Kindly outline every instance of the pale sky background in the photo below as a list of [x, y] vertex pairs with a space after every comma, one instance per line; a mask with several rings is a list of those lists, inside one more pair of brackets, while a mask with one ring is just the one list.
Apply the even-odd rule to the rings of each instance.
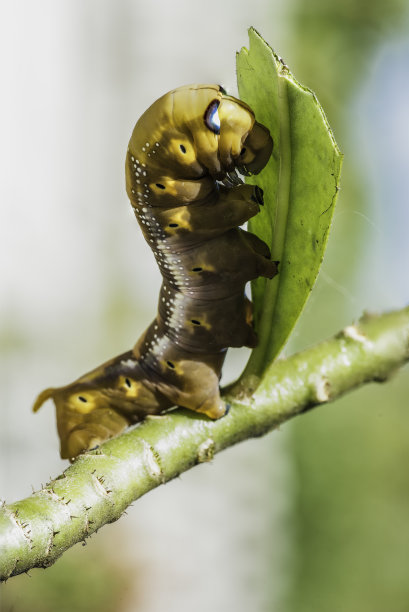
[[[112, 2], [108, 0], [16, 1], [2, 5], [0, 24], [0, 56], [2, 80], [0, 103], [0, 348], [1, 366], [0, 495], [10, 501], [23, 497], [68, 465], [60, 460], [52, 406], [47, 404], [36, 417], [29, 412], [34, 398], [44, 386], [64, 384], [112, 356], [132, 346], [154, 314], [160, 280], [152, 257], [140, 234], [124, 189], [124, 161], [127, 144], [137, 118], [154, 100], [168, 90], [188, 82], [218, 82], [235, 94], [235, 51], [247, 43], [247, 27], [253, 24], [292, 66], [286, 50], [286, 14], [292, 3], [254, 0], [250, 3], [233, 1]], [[145, 568], [145, 612], [212, 609], [241, 611], [262, 610], [267, 600], [278, 610], [289, 581], [285, 571], [291, 557], [291, 503], [294, 484], [285, 430], [225, 452], [211, 465], [206, 465], [153, 492], [134, 506], [125, 519], [103, 529], [98, 536], [118, 545], [136, 571], [142, 562]], [[342, 287], [359, 306], [398, 307], [409, 301], [407, 274], [409, 263], [408, 153], [409, 47], [404, 43], [385, 47], [376, 58], [356, 100], [351, 106], [352, 135], [344, 141], [360, 150], [368, 175], [368, 188], [373, 195], [373, 208], [364, 219], [357, 210], [357, 222], [367, 225], [369, 247], [361, 262], [367, 278], [380, 281]], [[112, 329], [106, 327], [111, 314], [123, 301], [128, 305], [122, 322]], [[386, 266], [386, 253], [392, 253], [396, 266]], [[274, 551], [267, 548], [273, 539]]]

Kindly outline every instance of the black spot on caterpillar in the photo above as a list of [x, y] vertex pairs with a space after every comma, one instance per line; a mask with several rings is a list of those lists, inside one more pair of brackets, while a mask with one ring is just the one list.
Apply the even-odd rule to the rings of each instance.
[[268, 246], [256, 236], [238, 227], [259, 212], [263, 192], [257, 187], [243, 184], [237, 173], [246, 174], [258, 173], [266, 164], [272, 152], [273, 143], [268, 130], [255, 120], [254, 113], [244, 102], [227, 95], [219, 85], [191, 85], [173, 90], [156, 101], [138, 120], [130, 140], [126, 160], [126, 186], [128, 195], [145, 238], [152, 249], [163, 278], [157, 316], [132, 350], [116, 357], [64, 387], [46, 389], [38, 397], [33, 408], [36, 412], [49, 397], [55, 401], [62, 458], [72, 458], [117, 434], [130, 424], [178, 405], [217, 419], [225, 414], [226, 407], [220, 396], [219, 381], [227, 347], [255, 347], [257, 340], [252, 325], [251, 303], [243, 294], [246, 282], [260, 276], [271, 278], [278, 272], [276, 262], [271, 262]]

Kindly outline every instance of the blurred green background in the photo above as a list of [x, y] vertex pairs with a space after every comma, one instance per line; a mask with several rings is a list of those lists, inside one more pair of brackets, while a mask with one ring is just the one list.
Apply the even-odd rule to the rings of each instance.
[[[234, 51], [247, 44], [246, 28], [253, 24], [285, 60], [299, 81], [316, 92], [345, 156], [341, 190], [322, 273], [285, 352], [297, 351], [336, 332], [367, 309], [375, 311], [405, 306], [409, 300], [409, 216], [407, 178], [409, 167], [409, 20], [407, 3], [402, 0], [308, 1], [191, 2], [89, 0], [85, 2], [20, 1], [3, 8], [0, 42], [4, 93], [1, 103], [1, 257], [0, 349], [1, 367], [0, 493], [8, 502], [25, 496], [67, 465], [59, 459], [53, 412], [48, 406], [35, 418], [28, 409], [41, 387], [68, 382], [109, 357], [131, 347], [153, 316], [160, 282], [152, 258], [137, 229], [124, 190], [124, 156], [133, 125], [145, 108], [165, 91], [187, 82], [219, 82], [235, 93]], [[298, 418], [263, 439], [246, 442], [143, 498], [117, 523], [96, 534], [85, 548], [77, 546], [47, 571], [35, 570], [0, 586], [0, 611], [23, 612], [27, 609], [108, 611], [217, 610], [291, 612], [409, 611], [409, 477], [409, 375], [405, 369], [387, 384], [371, 386]], [[237, 374], [247, 355], [233, 350], [227, 370], [227, 378]]]

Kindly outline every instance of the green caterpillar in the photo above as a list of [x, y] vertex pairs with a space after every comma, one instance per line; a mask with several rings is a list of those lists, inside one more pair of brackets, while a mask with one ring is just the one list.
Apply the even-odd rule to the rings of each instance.
[[139, 119], [131, 137], [126, 159], [126, 186], [128, 195], [145, 238], [153, 252], [163, 278], [157, 315], [133, 349], [109, 361], [67, 386], [47, 389], [38, 396], [33, 409], [37, 411], [47, 398], [55, 401], [62, 458], [72, 458], [117, 434], [130, 424], [178, 405], [217, 419], [225, 414], [226, 407], [220, 396], [219, 382], [227, 348], [243, 346], [254, 347], [258, 341], [252, 326], [251, 304], [244, 294], [245, 283], [259, 276], [271, 278], [277, 273], [277, 262], [271, 262], [268, 246], [254, 235], [238, 227], [258, 212], [263, 201], [261, 188], [243, 184], [236, 171], [245, 174], [258, 173], [266, 164], [272, 152], [273, 143], [268, 130], [256, 121], [253, 112], [245, 103], [228, 95], [218, 85], [190, 85], [173, 90], [156, 101]]

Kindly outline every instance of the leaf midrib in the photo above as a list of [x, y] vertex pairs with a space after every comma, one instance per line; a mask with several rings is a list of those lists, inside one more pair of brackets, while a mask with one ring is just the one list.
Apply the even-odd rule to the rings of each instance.
[[[277, 201], [271, 249], [272, 260], [280, 261], [282, 268], [291, 191], [291, 132], [288, 93], [288, 83], [287, 74], [282, 72], [284, 68], [275, 56], [274, 59], [277, 65], [278, 89], [278, 108], [280, 131], [279, 172], [277, 192]], [[280, 273], [272, 281], [266, 281], [263, 303], [263, 307], [258, 330], [259, 345], [253, 352], [243, 373], [243, 377], [251, 375], [261, 375], [268, 351], [271, 344], [271, 338], [274, 331], [270, 323], [274, 318], [280, 284]]]

